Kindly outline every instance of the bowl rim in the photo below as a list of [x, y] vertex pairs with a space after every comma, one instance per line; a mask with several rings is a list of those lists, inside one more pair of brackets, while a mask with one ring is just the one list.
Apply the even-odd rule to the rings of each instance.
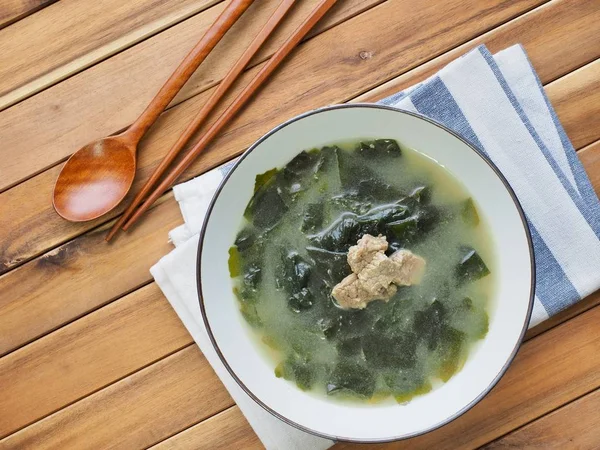
[[[386, 443], [412, 438], [431, 432], [453, 421], [465, 413], [478, 403], [491, 391], [504, 375], [513, 361], [522, 343], [529, 324], [534, 304], [536, 277], [536, 268], [533, 244], [529, 226], [521, 205], [514, 191], [504, 176], [493, 162], [482, 152], [461, 136], [449, 128], [421, 114], [387, 105], [370, 103], [354, 103], [350, 104], [335, 104], [311, 110], [291, 118], [273, 128], [258, 139], [238, 158], [229, 171], [222, 179], [209, 204], [199, 236], [198, 250], [196, 262], [196, 280], [198, 296], [202, 318], [210, 341], [220, 360], [241, 389], [256, 403], [269, 413], [285, 423], [307, 433], [323, 438], [338, 442], [367, 444]], [[368, 439], [346, 438], [340, 436], [328, 435], [306, 427], [287, 418], [263, 403], [242, 381], [232, 369], [221, 351], [213, 333], [207, 317], [202, 292], [201, 258], [207, 225], [216, 202], [223, 188], [242, 161], [264, 141], [272, 135], [291, 124], [310, 116], [333, 110], [350, 108], [369, 108], [386, 110], [408, 115], [425, 121], [443, 130], [461, 141], [485, 162], [501, 181], [512, 200], [519, 214], [526, 237], [529, 250], [531, 276], [529, 300], [528, 308], [520, 335], [510, 355], [503, 366], [490, 383], [475, 399], [454, 414], [427, 429], [388, 438], [376, 439]]]

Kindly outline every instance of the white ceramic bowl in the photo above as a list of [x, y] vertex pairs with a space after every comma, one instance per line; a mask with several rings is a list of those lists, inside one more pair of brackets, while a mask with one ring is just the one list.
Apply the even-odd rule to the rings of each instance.
[[[458, 417], [481, 399], [503, 375], [516, 353], [528, 324], [533, 303], [535, 274], [532, 247], [528, 228], [518, 201], [505, 179], [489, 161], [453, 132], [421, 116], [384, 106], [368, 105], [337, 105], [310, 112], [292, 119], [272, 130], [260, 139], [241, 157], [220, 186], [208, 211], [199, 244], [198, 285], [201, 306], [209, 335], [221, 359], [238, 383], [256, 402], [280, 419], [307, 432], [336, 440], [366, 442], [383, 442], [410, 437], [430, 431]], [[228, 271], [228, 250], [234, 241], [245, 208], [252, 195], [256, 175], [274, 167], [282, 167], [302, 150], [342, 141], [369, 138], [392, 138], [435, 159], [460, 179], [474, 198], [491, 229], [496, 253], [497, 297], [492, 307], [488, 334], [471, 353], [463, 369], [442, 386], [425, 395], [414, 398], [409, 404], [364, 405], [341, 402], [304, 393], [292, 383], [274, 376], [272, 361], [267, 360], [249, 337], [250, 330], [239, 312]]]

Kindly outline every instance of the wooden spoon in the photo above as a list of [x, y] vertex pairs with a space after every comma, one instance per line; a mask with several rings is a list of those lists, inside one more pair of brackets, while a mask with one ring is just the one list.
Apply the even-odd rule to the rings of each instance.
[[137, 120], [123, 133], [95, 141], [83, 147], [72, 155], [61, 170], [54, 189], [53, 204], [57, 214], [70, 221], [77, 222], [92, 220], [110, 211], [120, 203], [131, 188], [135, 176], [137, 145], [146, 132], [156, 120], [195, 71], [225, 34], [255, 0], [232, 0], [168, 80]]

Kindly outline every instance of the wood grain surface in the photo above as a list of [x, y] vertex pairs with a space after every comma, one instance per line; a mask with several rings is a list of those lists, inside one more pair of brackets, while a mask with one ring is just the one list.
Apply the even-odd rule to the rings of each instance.
[[496, 441], [484, 446], [481, 450], [496, 450], [521, 448], [547, 450], [577, 449], [581, 450], [588, 449], [597, 449], [600, 442], [600, 429], [598, 425], [598, 411], [600, 411], [600, 390], [597, 390], [523, 427], [512, 432]]
[[97, 449], [106, 447], [127, 449], [148, 447], [188, 427], [201, 420], [207, 418], [232, 405], [232, 400], [197, 347], [189, 346], [183, 350], [160, 361], [94, 394], [47, 417], [1, 441], [2, 448], [13, 449], [33, 448], [37, 449], [86, 448], [92, 441]]
[[259, 449], [264, 448], [254, 433], [237, 406], [233, 406], [228, 409], [167, 439], [152, 447], [152, 450], [166, 450], [197, 449], [201, 448], [212, 449], [221, 449], [225, 450], [236, 448], [247, 450]]
[[[242, 115], [236, 124], [251, 121], [251, 125], [228, 131], [211, 146], [220, 150], [216, 153], [211, 150], [196, 162], [186, 177], [201, 173], [239, 153], [263, 133], [283, 119], [321, 105], [345, 101], [363, 93], [362, 80], [376, 85], [377, 72], [372, 69], [379, 63], [360, 58], [361, 51], [375, 53], [379, 32], [371, 30], [367, 21], [362, 32], [370, 34], [363, 44], [349, 45], [343, 52], [322, 35], [303, 46], [307, 50], [301, 55], [295, 54], [270, 84]], [[18, 212], [8, 226], [3, 226], [3, 215], [0, 214], [0, 242], [6, 243], [0, 249], [0, 272], [7, 270], [101, 223], [97, 221], [73, 226], [56, 215], [45, 197], [51, 195], [51, 185], [60, 170], [53, 168], [6, 192], [4, 199], [0, 196], [0, 210], [7, 208]], [[142, 182], [156, 166], [167, 148], [173, 145], [193, 114], [203, 105], [211, 91], [206, 91], [167, 112], [140, 146], [138, 179], [133, 189], [138, 190]], [[575, 21], [579, 28], [588, 29], [589, 23], [581, 23], [567, 13], [568, 0], [553, 2], [554, 7], [543, 9], [547, 19], [536, 14], [523, 16], [529, 25], [520, 25], [522, 19], [516, 19], [507, 31], [502, 31], [503, 38], [494, 42], [499, 46], [521, 41], [527, 47], [529, 34], [521, 35], [519, 33], [537, 25], [543, 20], [554, 25], [548, 29], [543, 45], [548, 45], [561, 36], [560, 30]], [[323, 65], [323, 60], [335, 67], [344, 64], [340, 70], [352, 76], [352, 84], [332, 86], [311, 75]], [[579, 67], [589, 59], [590, 50], [580, 59], [565, 49], [561, 53], [539, 61], [542, 68], [556, 66], [556, 61], [568, 59], [573, 67]], [[419, 72], [399, 79], [405, 86], [421, 79]], [[389, 65], [397, 76], [406, 70], [405, 64], [395, 64], [390, 60]], [[288, 89], [294, 89], [297, 94], [297, 103], [285, 101]], [[297, 67], [302, 67], [307, 76], [301, 81], [296, 79]], [[396, 36], [388, 36], [381, 46], [397, 43]], [[372, 95], [359, 100], [370, 101], [384, 97]], [[352, 40], [353, 27], [346, 29], [347, 39]], [[395, 52], [402, 53], [408, 43], [403, 42]], [[593, 10], [581, 11], [582, 17], [588, 17]], [[263, 111], [275, 109], [273, 113], [263, 118]], [[600, 57], [600, 46], [595, 46], [595, 54]], [[298, 61], [293, 68], [287, 68], [293, 61]], [[334, 39], [337, 28], [331, 32]], [[379, 7], [368, 13], [375, 14]], [[244, 76], [242, 85], [249, 79]], [[374, 20], [382, 16], [376, 13]], [[222, 112], [222, 107], [215, 112]]]
[[[175, 202], [165, 202], [150, 211], [146, 221], [140, 225], [140, 235], [158, 245], [147, 245], [140, 240], [122, 240], [118, 246], [107, 246], [104, 240], [107, 227], [98, 228], [78, 239], [57, 248], [0, 278], [0, 290], [3, 294], [0, 300], [0, 321], [5, 325], [0, 336], [0, 355], [79, 317], [149, 282], [150, 278], [149, 267], [172, 248], [165, 238], [169, 230], [181, 223], [181, 217]], [[79, 288], [73, 289], [73, 284]]]
[[49, 5], [58, 0], [3, 0], [0, 6], [0, 29], [1, 29], [16, 21], [21, 19]]
[[[172, 248], [166, 241], [167, 232], [182, 221], [171, 192], [161, 197], [141, 224], [109, 246], [101, 241], [120, 210], [90, 223], [70, 224], [56, 217], [49, 201], [53, 184], [65, 158], [80, 145], [128, 126], [225, 5], [219, 0], [154, 1], [62, 0], [56, 2], [7, 0], [0, 7], [0, 275], [0, 448], [166, 448], [170, 449], [263, 448], [260, 442], [149, 275], [148, 268]], [[597, 192], [600, 182], [600, 3], [586, 0], [447, 0], [443, 5], [415, 0], [346, 0], [337, 4], [258, 96], [184, 175], [191, 178], [236, 156], [262, 134], [285, 119], [309, 109], [331, 103], [378, 100], [426, 78], [457, 56], [482, 43], [494, 53], [515, 43], [523, 44]], [[506, 375], [484, 400], [458, 419], [436, 431], [408, 441], [372, 446], [335, 445], [340, 449], [568, 448], [600, 449], [597, 425], [600, 420], [600, 291], [596, 293], [527, 332], [526, 341]], [[152, 128], [140, 147], [140, 166], [136, 186], [143, 182], [272, 12], [279, 1], [257, 1], [219, 45]], [[299, 1], [279, 31], [270, 39], [223, 103], [237, 93], [319, 0]], [[119, 101], [106, 98], [110, 91]]]
[[[485, 44], [492, 54], [517, 43], [524, 47], [542, 83], [547, 84], [600, 57], [600, 35], [595, 32], [595, 25], [600, 18], [600, 5], [594, 2], [561, 0], [553, 0], [542, 5], [442, 55], [416, 68], [381, 85], [357, 99], [359, 101], [369, 101], [384, 98], [430, 76], [454, 59], [477, 46]], [[578, 51], [571, 51], [576, 46]]]
[[[221, 1], [217, 0], [183, 0], [175, 2], [150, 0], [123, 1], [119, 0], [106, 0], [90, 2], [85, 0], [62, 0], [50, 8], [41, 11], [34, 17], [27, 18], [0, 32], [0, 74], [0, 110], [82, 70], [91, 65], [123, 50]], [[40, 0], [8, 0], [23, 4], [50, 3]], [[87, 18], [85, 27], [78, 25], [83, 17]], [[28, 39], [19, 39], [26, 35]]]
[[596, 141], [583, 149], [577, 154], [586, 168], [586, 171], [595, 189], [597, 195], [600, 196], [600, 141]]
[[[557, 99], [554, 105], [560, 120], [575, 147], [578, 148], [590, 144], [599, 138], [597, 131], [600, 127], [600, 112], [597, 108], [600, 103], [600, 58], [565, 76], [564, 83], [554, 82], [547, 86], [546, 91], [549, 96]], [[583, 114], [576, 113], [568, 108], [562, 108], [567, 98], [576, 103], [583, 109]], [[577, 129], [582, 131], [577, 133], [573, 131]]]
[[124, 297], [119, 301], [100, 309], [17, 351], [0, 360], [0, 384], [4, 392], [0, 399], [0, 411], [14, 411], [0, 422], [0, 438], [15, 431], [150, 364], [192, 343], [191, 338], [162, 294], [156, 284], [152, 283]]

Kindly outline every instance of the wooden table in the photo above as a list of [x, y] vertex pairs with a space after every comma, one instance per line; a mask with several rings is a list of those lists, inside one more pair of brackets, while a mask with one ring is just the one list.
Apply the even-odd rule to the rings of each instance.
[[[260, 443], [150, 276], [149, 267], [170, 250], [166, 232], [182, 222], [171, 192], [165, 195], [134, 230], [108, 245], [102, 239], [119, 211], [89, 223], [69, 224], [53, 213], [50, 198], [56, 175], [70, 153], [89, 141], [128, 126], [223, 7], [219, 0], [57, 0], [2, 0], [0, 8], [0, 96], [0, 376], [0, 449], [56, 448], [254, 448]], [[596, 189], [600, 192], [600, 1], [594, 0], [445, 0], [341, 0], [252, 103], [184, 176], [186, 180], [234, 157], [272, 126], [308, 109], [339, 102], [375, 101], [421, 80], [473, 46], [484, 43], [494, 52], [518, 42], [523, 43]], [[454, 422], [428, 435], [380, 448], [470, 448], [475, 447], [600, 448], [600, 296], [599, 292], [530, 331], [507, 375], [480, 404]], [[277, 0], [257, 1], [196, 73], [142, 143], [136, 188], [145, 179], [277, 4]], [[246, 73], [244, 84], [318, 1], [302, 0]]]

